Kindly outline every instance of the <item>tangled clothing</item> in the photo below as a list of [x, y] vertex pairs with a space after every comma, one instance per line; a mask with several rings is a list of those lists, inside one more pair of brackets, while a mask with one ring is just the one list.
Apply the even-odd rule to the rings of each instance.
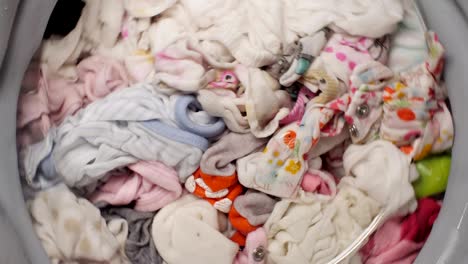
[[346, 86], [348, 84], [350, 75], [356, 66], [360, 64], [373, 61], [377, 61], [386, 64], [388, 52], [388, 38], [385, 36], [379, 39], [351, 36], [346, 34], [334, 33], [329, 39], [322, 52], [312, 64], [308, 71], [304, 74], [303, 81], [306, 86], [310, 88], [308, 77], [313, 70], [323, 68], [345, 84]]
[[321, 199], [313, 194], [296, 201], [284, 199], [277, 203], [272, 213], [264, 227], [267, 231], [268, 243], [268, 262], [275, 263], [305, 263], [316, 264], [327, 263], [339, 254], [359, 236], [379, 212], [379, 203], [354, 186], [352, 179], [343, 179], [338, 187], [338, 193], [334, 199]]
[[[252, 67], [260, 67], [274, 63], [283, 52], [283, 48], [297, 41], [300, 36], [310, 35], [329, 25], [342, 29], [353, 35], [361, 35], [371, 37], [380, 37], [393, 31], [403, 16], [403, 10], [401, 1], [392, 0], [356, 2], [357, 1], [322, 1], [311, 3], [305, 0], [285, 1], [271, 1], [253, 2], [248, 0], [238, 1], [225, 1], [213, 0], [202, 6], [196, 1], [182, 1], [181, 4], [186, 11], [200, 39], [218, 42], [226, 46], [235, 59], [245, 65]], [[372, 29], [367, 28], [368, 23], [375, 25]]]
[[388, 221], [375, 232], [365, 246], [361, 249], [360, 254], [364, 264], [409, 264], [413, 263], [428, 237], [440, 210], [440, 203], [427, 197], [418, 201], [418, 207], [416, 211], [408, 216], [395, 218]]
[[75, 113], [81, 108], [94, 101], [103, 97], [112, 92], [129, 86], [129, 78], [123, 65], [119, 62], [113, 59], [99, 56], [91, 56], [81, 61], [77, 66], [77, 78], [66, 78], [56, 75], [47, 68], [47, 65], [41, 65], [37, 72], [34, 64], [31, 65], [26, 74], [23, 84], [25, 91], [20, 94], [18, 105], [18, 116], [17, 120], [18, 138], [19, 144], [23, 146], [29, 144], [34, 143], [44, 138], [51, 126], [60, 124], [66, 117]]
[[299, 121], [302, 119], [305, 112], [305, 107], [308, 102], [316, 96], [316, 94], [312, 93], [309, 89], [305, 87], [301, 87], [298, 93], [296, 101], [294, 105], [289, 114], [280, 121], [280, 125], [285, 125], [289, 124], [293, 122]]
[[383, 96], [384, 108], [384, 113], [380, 133], [381, 138], [394, 142], [398, 145], [408, 147], [404, 150], [416, 160], [420, 160], [429, 154], [442, 152], [450, 148], [453, 143], [454, 130], [451, 115], [444, 101], [447, 97], [446, 92], [443, 86], [439, 84], [440, 78], [443, 68], [443, 63], [444, 49], [435, 33], [430, 32], [426, 34], [426, 38], [428, 47], [428, 56], [425, 62], [418, 65], [405, 72], [400, 73], [400, 82], [393, 83], [385, 88]]
[[232, 132], [225, 135], [214, 144], [203, 154], [200, 165], [201, 170], [208, 174], [222, 176], [228, 176], [233, 174], [236, 169], [235, 164], [231, 163], [238, 159], [245, 156], [258, 149], [266, 143], [267, 139], [256, 138], [253, 134], [249, 133], [241, 134]]
[[200, 168], [191, 175], [185, 182], [185, 188], [196, 196], [207, 200], [213, 207], [222, 212], [227, 213], [231, 210], [233, 201], [242, 193], [243, 189], [237, 180], [237, 175], [235, 172], [231, 175], [223, 176], [206, 174]]
[[[38, 193], [35, 199], [30, 202], [30, 212], [32, 217], [33, 225], [40, 240], [45, 250], [53, 263], [129, 263], [124, 253], [120, 251], [121, 247], [127, 236], [127, 230], [126, 223], [123, 222], [120, 229], [114, 229], [115, 233], [111, 232], [110, 228], [102, 217], [98, 209], [85, 199], [76, 197], [67, 187], [61, 184], [42, 192]], [[116, 221], [111, 224], [115, 225]]]
[[262, 138], [270, 136], [278, 129], [280, 120], [287, 116], [291, 107], [290, 98], [286, 91], [280, 89], [279, 83], [265, 71], [255, 68], [249, 68], [242, 65], [236, 65], [234, 71], [241, 84], [245, 90], [244, 94], [238, 95], [230, 91], [226, 91], [221, 95], [213, 89], [208, 89], [200, 90], [197, 97], [205, 111], [214, 116], [224, 117], [223, 118], [227, 126], [232, 132], [245, 133], [249, 131], [257, 137]]
[[85, 0], [86, 4], [82, 11], [82, 14], [75, 28], [66, 36], [62, 38], [53, 37], [43, 42], [40, 52], [40, 61], [46, 64], [51, 71], [58, 72], [62, 75], [71, 76], [75, 76], [74, 65], [83, 53], [91, 52], [99, 47], [110, 48], [114, 46], [119, 36], [125, 10], [123, 0], [112, 1], [106, 0]]
[[382, 140], [377, 140], [365, 145], [352, 145], [348, 147], [343, 157], [343, 161], [346, 174], [355, 177], [356, 187], [367, 193], [373, 199], [380, 203], [383, 209], [385, 218], [396, 216], [403, 216], [414, 211], [417, 205], [413, 188], [410, 179], [410, 167], [411, 159], [390, 142]]
[[140, 212], [127, 208], [107, 207], [101, 210], [102, 215], [108, 222], [117, 219], [124, 219], [128, 224], [128, 236], [125, 242], [125, 252], [131, 263], [147, 263], [162, 264], [163, 260], [157, 251], [151, 234], [151, 226], [155, 214], [148, 212]]
[[233, 64], [219, 62], [203, 52], [194, 39], [184, 38], [169, 46], [160, 52], [156, 53], [154, 66], [156, 73], [153, 79], [154, 82], [163, 84], [169, 89], [173, 91], [194, 92], [207, 86], [207, 84], [216, 80], [216, 73], [214, 69], [208, 69], [208, 66], [219, 68], [233, 67]]
[[186, 195], [160, 210], [155, 217], [152, 226], [152, 236], [155, 244], [158, 251], [165, 261], [172, 264], [187, 263], [201, 264], [209, 263], [232, 264], [238, 251], [238, 246], [220, 233], [221, 229], [221, 221], [225, 216], [220, 213], [206, 201], [198, 199], [191, 195]]
[[[350, 85], [352, 96], [352, 102], [346, 113], [346, 119], [348, 123], [356, 128], [357, 132], [352, 138], [354, 143], [372, 140], [379, 138], [393, 142], [412, 158], [419, 160], [431, 153], [440, 153], [450, 148], [453, 143], [453, 125], [450, 113], [445, 103], [446, 93], [443, 86], [439, 84], [440, 75], [442, 71], [444, 50], [437, 37], [434, 33], [428, 32], [426, 36], [429, 49], [428, 57], [425, 62], [415, 66], [404, 72], [399, 73], [395, 81], [386, 83], [391, 75], [388, 68], [375, 62], [357, 66], [351, 78]], [[367, 107], [367, 116], [359, 116], [358, 108]], [[382, 82], [370, 84], [378, 80]]]
[[[58, 176], [62, 177], [68, 186], [81, 187], [97, 181], [110, 171], [142, 160], [147, 161], [158, 161], [175, 169], [182, 182], [198, 168], [202, 152], [208, 144], [208, 140], [200, 135], [222, 132], [219, 122], [202, 111], [192, 110], [191, 105], [184, 96], [175, 95], [170, 97], [156, 92], [152, 86], [144, 84], [115, 92], [103, 99], [93, 103], [73, 116], [66, 119], [58, 129], [54, 140], [55, 144], [51, 157], [56, 169]], [[188, 132], [177, 127], [178, 122], [185, 127], [190, 127]], [[182, 107], [176, 115], [175, 107]]]
[[314, 151], [314, 147], [321, 148], [320, 138], [329, 137], [333, 138], [332, 142], [325, 141], [325, 146], [330, 149], [335, 145], [331, 144], [335, 138], [340, 139], [333, 143], [336, 145], [342, 142], [347, 136], [343, 131], [345, 121], [340, 113], [342, 113], [349, 103], [349, 96], [345, 95], [324, 105], [322, 104], [316, 104], [312, 101], [307, 104], [307, 113], [300, 124], [292, 123], [278, 130], [273, 138], [271, 138], [263, 152], [254, 153], [238, 160], [237, 165], [239, 180], [244, 186], [262, 191], [269, 194], [280, 197], [292, 197], [295, 195], [303, 175], [308, 169], [308, 162], [309, 158], [313, 158], [317, 155], [309, 156], [309, 152]]
[[180, 197], [182, 193], [182, 188], [179, 182], [178, 176], [175, 170], [157, 161], [140, 161], [127, 167], [132, 173], [112, 173], [106, 182], [102, 186], [98, 187], [97, 191], [91, 195], [90, 200], [94, 203], [102, 201], [114, 205], [127, 205], [135, 201], [134, 209], [138, 211], [156, 211]]

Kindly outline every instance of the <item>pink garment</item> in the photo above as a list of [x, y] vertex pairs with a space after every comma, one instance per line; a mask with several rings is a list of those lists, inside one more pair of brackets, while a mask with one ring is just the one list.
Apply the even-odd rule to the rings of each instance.
[[91, 195], [90, 200], [94, 203], [101, 201], [114, 205], [127, 205], [135, 200], [135, 205], [134, 209], [140, 211], [156, 211], [180, 197], [182, 193], [182, 187], [178, 180], [178, 176], [175, 170], [157, 161], [141, 161], [127, 167], [135, 173], [129, 174], [124, 173], [111, 176], [107, 182]]
[[315, 94], [307, 88], [306, 87], [302, 87], [299, 92], [298, 95], [296, 102], [293, 108], [286, 117], [285, 117], [281, 120], [280, 121], [280, 125], [286, 125], [291, 123], [297, 121], [301, 120], [305, 112], [305, 106], [309, 100], [315, 97]]
[[40, 70], [36, 71], [31, 70], [26, 73], [24, 84], [26, 91], [20, 94], [18, 106], [17, 126], [18, 132], [18, 142], [22, 146], [34, 143], [44, 138], [51, 126], [60, 124], [66, 117], [75, 113], [81, 108], [85, 106], [91, 102], [103, 97], [115, 90], [127, 87], [129, 83], [128, 77], [124, 67], [116, 60], [98, 56], [92, 56], [81, 61], [77, 66], [77, 79], [64, 78], [48, 71], [45, 65], [41, 66]]
[[395, 218], [388, 221], [381, 227], [376, 232], [370, 239], [360, 252], [362, 260], [364, 264], [409, 264], [413, 263], [428, 237], [440, 210], [440, 204], [434, 200], [429, 198], [425, 198], [418, 201], [418, 207], [416, 211], [410, 215], [404, 218]]
[[[260, 227], [247, 235], [246, 244], [245, 248], [239, 252], [234, 260], [233, 264], [264, 264], [267, 258], [266, 254], [267, 246], [267, 239], [266, 232], [264, 228]], [[253, 255], [254, 250], [259, 247], [263, 247], [265, 254], [264, 259], [260, 261], [255, 261]]]
[[336, 195], [336, 180], [334, 176], [327, 172], [321, 170], [313, 169], [309, 169], [304, 175], [301, 184], [302, 189], [307, 192], [316, 192], [323, 195], [327, 195], [332, 196]]

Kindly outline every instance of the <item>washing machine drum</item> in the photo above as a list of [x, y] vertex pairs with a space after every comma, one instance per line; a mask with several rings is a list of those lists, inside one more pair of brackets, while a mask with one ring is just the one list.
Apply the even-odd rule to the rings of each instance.
[[[34, 233], [23, 196], [17, 163], [16, 140], [16, 105], [21, 82], [25, 71], [35, 51], [40, 44], [51, 13], [56, 2], [55, 0], [0, 0], [0, 200], [0, 263], [13, 264], [32, 263], [36, 264], [49, 263], [48, 258]], [[465, 174], [468, 170], [468, 163], [466, 158], [468, 147], [468, 124], [467, 120], [468, 106], [468, 54], [466, 50], [468, 46], [468, 0], [451, 1], [425, 0], [417, 3], [429, 28], [435, 30], [447, 49], [447, 63], [444, 78], [449, 88], [449, 94], [456, 130], [454, 146], [452, 153], [452, 169], [442, 210], [427, 242], [415, 263], [437, 263], [452, 264], [465, 263], [468, 258], [466, 247], [468, 240], [468, 217], [464, 217], [468, 210], [468, 178]]]

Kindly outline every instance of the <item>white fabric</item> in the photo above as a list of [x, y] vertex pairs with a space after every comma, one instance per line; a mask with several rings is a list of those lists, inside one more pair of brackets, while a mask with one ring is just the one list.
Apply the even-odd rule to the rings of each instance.
[[120, 222], [114, 222], [107, 226], [98, 209], [91, 204], [88, 200], [82, 198], [78, 198], [65, 186], [61, 184], [42, 192], [38, 193], [34, 200], [30, 202], [29, 207], [32, 218], [33, 226], [46, 252], [50, 258], [52, 263], [101, 263], [103, 262], [113, 264], [126, 263], [130, 263], [126, 257], [122, 250], [127, 236], [127, 228], [126, 223]]
[[404, 216], [414, 211], [417, 207], [417, 203], [410, 178], [410, 168], [411, 158], [406, 155], [390, 142], [382, 140], [378, 140], [364, 145], [351, 145], [345, 152], [343, 158], [344, 167], [347, 175], [354, 176], [355, 180], [356, 186], [365, 192], [371, 197], [377, 201], [385, 208], [385, 217], [400, 216]]
[[[391, 32], [395, 29], [396, 25], [403, 17], [403, 9], [401, 0], [321, 0], [317, 1], [301, 0], [278, 0], [274, 1], [266, 0], [229, 0], [225, 1], [215, 0], [206, 1], [194, 0], [180, 1], [180, 11], [172, 15], [175, 23], [171, 23], [171, 28], [182, 28], [190, 22], [187, 32], [179, 33], [179, 35], [197, 33], [201, 40], [208, 40], [222, 43], [239, 62], [248, 66], [259, 67], [274, 63], [283, 52], [282, 49], [305, 35], [310, 35], [329, 25], [346, 31], [351, 34], [372, 37], [379, 37]], [[182, 12], [186, 16], [180, 16]], [[170, 17], [166, 13], [165, 17]]]
[[[85, 52], [90, 52], [96, 49], [103, 48], [112, 48], [115, 44], [120, 33], [120, 28], [122, 24], [124, 13], [124, 5], [123, 0], [85, 0], [86, 4], [82, 11], [82, 14], [76, 26], [68, 35], [63, 38], [52, 38], [43, 42], [40, 52], [40, 61], [47, 64], [49, 69], [53, 71], [60, 71], [65, 75], [74, 75], [73, 68], [81, 54]], [[64, 65], [72, 68], [71, 72], [64, 69]]]
[[345, 181], [338, 186], [339, 191], [334, 199], [320, 199], [320, 195], [301, 196], [301, 200], [295, 201], [284, 199], [276, 204], [274, 209], [264, 227], [267, 231], [268, 243], [268, 255], [269, 263], [322, 264], [326, 264], [341, 252], [357, 238], [379, 212], [379, 204], [363, 192]]
[[213, 116], [218, 116], [223, 118], [227, 126], [231, 131], [239, 133], [245, 133], [249, 131], [257, 137], [262, 138], [272, 135], [279, 128], [279, 121], [289, 114], [291, 103], [290, 98], [287, 92], [280, 89], [279, 83], [265, 71], [255, 68], [249, 68], [241, 65], [237, 65], [234, 71], [246, 92], [239, 95], [229, 91], [214, 91], [210, 89], [199, 90], [198, 99], [203, 109]]
[[152, 226], [152, 234], [155, 245], [159, 253], [167, 263], [174, 264], [186, 264], [184, 263], [199, 264], [213, 263], [222, 264], [232, 264], [235, 257], [238, 251], [238, 245], [227, 238], [220, 232], [222, 228], [222, 222], [219, 218], [226, 217], [218, 213], [216, 209], [208, 202], [188, 194], [184, 196], [160, 210], [155, 217]]
[[136, 0], [138, 1], [132, 0], [125, 0], [125, 8], [128, 14], [134, 17], [152, 17], [158, 15], [164, 11], [172, 6], [177, 0]]

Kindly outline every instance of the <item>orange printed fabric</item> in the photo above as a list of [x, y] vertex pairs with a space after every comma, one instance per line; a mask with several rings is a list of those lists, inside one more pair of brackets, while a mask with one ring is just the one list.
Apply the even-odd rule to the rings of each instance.
[[205, 199], [218, 210], [227, 214], [231, 209], [234, 199], [241, 194], [242, 194], [243, 188], [238, 182], [236, 173], [230, 176], [219, 176], [206, 174], [202, 172], [200, 168], [192, 175], [188, 178], [185, 184], [185, 188], [191, 193], [198, 197]]

